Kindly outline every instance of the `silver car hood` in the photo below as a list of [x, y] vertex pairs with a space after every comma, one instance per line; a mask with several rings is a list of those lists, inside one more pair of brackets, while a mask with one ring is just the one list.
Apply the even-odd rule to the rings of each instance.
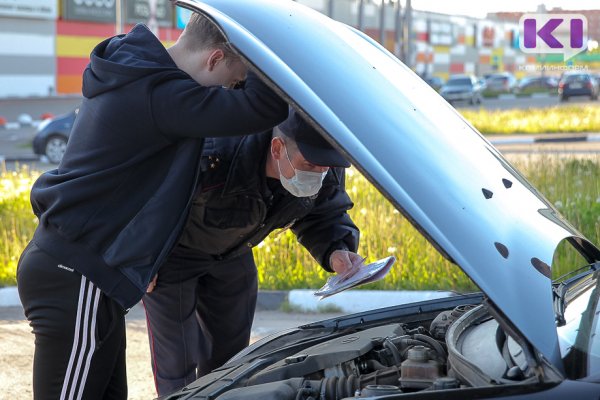
[[218, 24], [236, 49], [260, 71], [284, 97], [303, 111], [348, 157], [442, 254], [460, 266], [519, 331], [550, 361], [558, 366], [560, 358], [552, 301], [550, 267], [555, 249], [561, 240], [568, 237], [590, 259], [600, 259], [600, 251], [564, 220], [552, 206], [488, 141], [429, 86], [385, 49], [360, 32], [290, 0], [179, 0], [177, 4], [205, 13]]

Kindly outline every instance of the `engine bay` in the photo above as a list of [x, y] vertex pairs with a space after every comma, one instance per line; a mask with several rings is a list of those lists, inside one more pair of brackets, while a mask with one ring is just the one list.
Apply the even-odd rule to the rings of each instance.
[[286, 352], [267, 353], [240, 363], [230, 362], [190, 385], [177, 398], [230, 400], [247, 399], [334, 400], [348, 398], [362, 398], [389, 395], [404, 395], [419, 392], [537, 382], [539, 377], [528, 365], [523, 349], [508, 335], [482, 305], [465, 304], [436, 314], [433, 318], [419, 324], [396, 322], [343, 331], [323, 337], [316, 345], [313, 340], [306, 340], [306, 346], [297, 343]]

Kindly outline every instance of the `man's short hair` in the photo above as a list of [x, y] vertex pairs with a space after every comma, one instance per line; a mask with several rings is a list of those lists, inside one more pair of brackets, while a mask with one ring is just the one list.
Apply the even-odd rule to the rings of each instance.
[[272, 130], [272, 137], [277, 137], [282, 139], [286, 145], [287, 146], [293, 151], [297, 151], [298, 147], [295, 140], [291, 137], [287, 135], [277, 126], [275, 126]]
[[225, 37], [214, 22], [205, 16], [199, 13], [192, 13], [191, 17], [184, 30], [181, 39], [183, 42], [184, 48], [190, 51], [195, 52], [206, 50], [219, 49], [223, 51], [225, 55], [225, 59], [230, 62], [241, 59], [239, 55], [233, 51]]

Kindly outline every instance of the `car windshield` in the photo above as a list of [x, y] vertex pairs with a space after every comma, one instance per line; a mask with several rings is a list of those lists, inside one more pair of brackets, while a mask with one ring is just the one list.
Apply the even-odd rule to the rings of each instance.
[[600, 373], [600, 306], [599, 301], [600, 271], [596, 271], [578, 278], [568, 284], [568, 288], [565, 294], [564, 324], [557, 329], [561, 354], [568, 377], [572, 379], [579, 379]]
[[452, 78], [447, 82], [447, 86], [471, 86], [472, 84], [471, 80], [468, 78]]
[[587, 76], [585, 75], [570, 75], [565, 78], [565, 81], [569, 83], [572, 82], [582, 82], [587, 80]]

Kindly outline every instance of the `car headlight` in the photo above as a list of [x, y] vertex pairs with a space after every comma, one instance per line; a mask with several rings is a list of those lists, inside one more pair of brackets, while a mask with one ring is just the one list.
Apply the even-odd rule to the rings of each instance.
[[37, 132], [39, 132], [43, 130], [43, 129], [49, 125], [52, 120], [49, 118], [47, 118], [40, 122], [37, 126]]

